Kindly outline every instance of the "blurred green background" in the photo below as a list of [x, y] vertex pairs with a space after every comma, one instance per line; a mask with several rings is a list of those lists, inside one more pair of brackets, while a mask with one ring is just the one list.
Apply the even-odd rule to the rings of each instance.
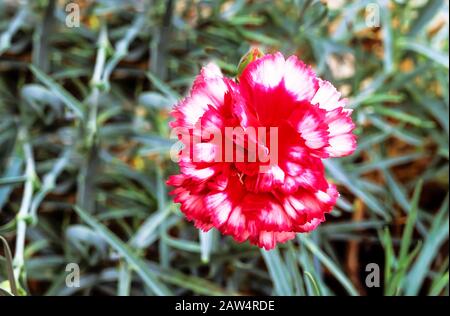
[[[4, 239], [0, 254], [0, 293], [28, 295], [322, 295], [449, 295], [448, 252], [449, 67], [448, 54], [449, 1], [331, 1], [305, 0], [268, 1], [132, 0], [26, 1], [0, 0], [0, 234]], [[214, 60], [227, 75], [234, 76], [239, 60], [253, 45], [266, 52], [282, 51], [285, 55], [294, 54], [313, 66], [318, 75], [332, 82], [349, 100], [357, 126], [358, 150], [350, 157], [325, 161], [328, 177], [338, 185], [342, 197], [326, 222], [311, 233], [267, 253], [246, 243], [238, 244], [214, 231], [201, 234], [186, 220], [168, 195], [165, 180], [178, 169], [169, 157], [169, 110], [185, 94], [202, 65]], [[366, 264], [375, 263], [380, 269], [380, 287], [367, 287]], [[67, 287], [66, 278], [72, 271], [68, 263], [76, 263], [80, 270], [80, 287]]]

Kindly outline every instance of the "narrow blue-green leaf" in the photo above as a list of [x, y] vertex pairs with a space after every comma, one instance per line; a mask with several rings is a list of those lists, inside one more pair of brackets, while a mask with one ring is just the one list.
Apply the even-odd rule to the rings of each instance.
[[121, 262], [120, 266], [119, 267], [119, 272], [117, 288], [117, 292], [118, 296], [129, 296], [130, 294], [131, 280], [132, 278], [131, 271], [128, 266], [129, 265], [125, 262]]
[[161, 211], [159, 211], [149, 216], [143, 224], [139, 228], [135, 234], [130, 241], [130, 246], [138, 248], [144, 248], [149, 247], [152, 234], [154, 233], [167, 217], [170, 213], [170, 208], [166, 208]]
[[299, 270], [299, 266], [297, 260], [297, 249], [295, 249], [292, 242], [288, 242], [288, 249], [285, 256], [286, 266], [287, 268], [290, 272], [295, 290], [295, 295], [305, 296], [305, 291], [303, 282], [301, 274]]
[[420, 254], [419, 255], [408, 276], [406, 290], [406, 295], [417, 295], [429, 271], [431, 265], [436, 258], [440, 248], [445, 241], [448, 240], [449, 232], [449, 222], [448, 213], [449, 197], [448, 194], [445, 200], [434, 220], [431, 228], [426, 238]]
[[418, 17], [411, 22], [411, 28], [407, 36], [414, 37], [421, 32], [425, 32], [427, 26], [433, 19], [433, 18], [439, 11], [445, 2], [441, 0], [429, 0], [425, 5], [418, 10]]
[[[14, 178], [19, 177], [22, 171], [23, 161], [23, 159], [17, 156], [12, 156], [7, 163], [5, 170], [2, 176], [5, 178], [9, 178], [14, 177]], [[0, 214], [1, 212], [3, 207], [6, 203], [13, 189], [13, 187], [8, 185], [9, 186], [0, 186]]]
[[157, 109], [166, 109], [170, 108], [173, 104], [174, 100], [155, 92], [144, 92], [140, 95], [138, 100], [139, 104], [141, 104], [147, 107]]
[[384, 275], [384, 288], [385, 294], [388, 290], [388, 287], [391, 281], [392, 271], [394, 263], [396, 260], [394, 253], [393, 244], [391, 236], [388, 228], [386, 227], [383, 232], [382, 237], [382, 241], [384, 249], [385, 256]]
[[222, 288], [218, 285], [210, 281], [205, 278], [199, 277], [192, 275], [185, 274], [175, 269], [164, 269], [159, 266], [157, 266], [153, 263], [148, 263], [150, 268], [154, 272], [159, 274], [161, 279], [165, 282], [172, 284], [184, 289], [188, 289], [192, 291], [196, 294], [212, 296], [231, 296], [239, 295], [239, 293]]
[[204, 232], [200, 230], [199, 231], [199, 235], [201, 250], [201, 259], [203, 263], [207, 263], [209, 262], [213, 244], [213, 240], [214, 234], [213, 236], [214, 231], [212, 230], [207, 231], [209, 232]]
[[173, 104], [179, 99], [179, 97], [178, 93], [173, 90], [168, 84], [162, 81], [152, 73], [151, 72], [147, 72], [146, 74], [149, 79], [155, 87], [157, 89], [162, 92], [165, 96], [169, 98], [169, 102]]
[[41, 81], [51, 91], [67, 106], [71, 109], [78, 118], [83, 119], [84, 117], [82, 104], [66, 90], [61, 86], [55, 82], [52, 78], [43, 72], [39, 69], [32, 65], [29, 65], [30, 69], [39, 81]]
[[322, 296], [320, 289], [316, 281], [310, 272], [306, 271], [305, 270], [304, 274], [307, 278], [311, 284], [313, 289], [314, 289], [316, 297], [317, 296]]
[[413, 231], [415, 226], [418, 213], [418, 204], [421, 193], [423, 182], [422, 180], [419, 180], [416, 185], [410, 206], [410, 212], [407, 219], [403, 233], [401, 242], [399, 258], [400, 262], [404, 260], [407, 255], [412, 241]]
[[261, 253], [269, 271], [272, 281], [274, 285], [276, 295], [287, 296], [293, 295], [293, 291], [290, 286], [291, 283], [288, 278], [289, 274], [285, 267], [280, 255], [279, 251], [276, 247], [275, 249], [268, 251], [261, 249]]
[[394, 69], [394, 60], [393, 62], [394, 54], [394, 43], [392, 27], [391, 22], [391, 14], [389, 5], [389, 1], [383, 1], [383, 5], [381, 7], [381, 25], [383, 38], [384, 60], [384, 70], [387, 74], [391, 73]]
[[360, 166], [356, 166], [353, 171], [353, 175], [360, 175], [369, 172], [381, 169], [393, 167], [399, 165], [405, 164], [423, 157], [425, 154], [419, 152], [415, 153], [397, 157], [382, 159], [364, 164]]
[[386, 169], [387, 170], [383, 170], [383, 174], [386, 180], [389, 189], [390, 189], [393, 196], [395, 200], [405, 212], [409, 212], [409, 205], [410, 207], [404, 188], [400, 187], [400, 186], [394, 178], [394, 177], [390, 171]]
[[11, 292], [14, 296], [18, 296], [18, 292], [16, 283], [16, 279], [14, 275], [13, 262], [13, 258], [8, 243], [4, 237], [0, 236], [0, 240], [2, 243], [3, 253], [5, 254], [6, 264], [6, 271], [8, 279]]
[[346, 188], [359, 197], [363, 200], [372, 211], [386, 219], [390, 219], [390, 216], [385, 209], [381, 204], [374, 196], [367, 192], [362, 190], [359, 186], [358, 181], [354, 178], [350, 177], [347, 173], [343, 171], [341, 166], [336, 162], [329, 160], [324, 160], [324, 163], [327, 169], [334, 178], [342, 184], [346, 186]]
[[435, 296], [439, 295], [446, 286], [448, 286], [449, 282], [449, 271], [447, 271], [433, 286], [430, 291], [429, 295], [431, 296]]
[[0, 178], [0, 187], [3, 186], [8, 186], [22, 183], [26, 181], [26, 176], [16, 176], [14, 177], [10, 177]]
[[406, 112], [400, 108], [395, 108], [379, 105], [375, 105], [370, 108], [375, 112], [388, 117], [393, 118], [401, 122], [408, 123], [415, 126], [423, 128], [431, 128], [435, 127], [435, 123], [432, 121], [426, 120], [422, 117], [415, 116]]
[[448, 69], [449, 69], [449, 60], [448, 55], [440, 52], [426, 45], [408, 40], [409, 39], [404, 39], [399, 41], [399, 45], [403, 48], [407, 50], [413, 51], [424, 56], [430, 60]]
[[347, 277], [342, 271], [323, 251], [309, 239], [303, 235], [299, 235], [299, 239], [309, 250], [313, 255], [317, 257], [322, 264], [329, 269], [329, 270], [336, 278], [342, 285], [347, 291], [350, 295], [355, 296], [359, 295], [355, 287]]
[[201, 254], [201, 248], [199, 244], [199, 243], [188, 240], [179, 239], [170, 237], [166, 234], [163, 234], [160, 240], [163, 241], [166, 245], [179, 250], [197, 253]]
[[375, 115], [370, 115], [370, 119], [371, 123], [382, 131], [391, 134], [401, 140], [405, 142], [414, 146], [421, 146], [423, 143], [422, 139], [417, 135], [413, 134], [411, 131], [407, 131], [402, 125], [397, 126], [391, 124], [386, 120], [381, 119], [379, 116], [374, 114]]
[[339, 233], [353, 231], [359, 231], [363, 230], [381, 228], [385, 223], [384, 221], [376, 220], [362, 220], [364, 221], [352, 222], [345, 222], [329, 223], [322, 225], [318, 227], [321, 233], [328, 234]]
[[164, 285], [157, 280], [157, 276], [149, 269], [145, 262], [132, 252], [132, 250], [105, 226], [97, 221], [93, 216], [75, 205], [75, 210], [82, 220], [99, 232], [108, 244], [122, 255], [143, 280], [146, 285], [157, 295], [171, 295], [170, 290]]

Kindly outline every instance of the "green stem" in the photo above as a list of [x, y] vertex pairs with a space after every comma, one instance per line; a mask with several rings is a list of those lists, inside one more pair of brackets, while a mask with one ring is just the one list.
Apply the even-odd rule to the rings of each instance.
[[111, 74], [115, 68], [123, 58], [127, 55], [129, 47], [131, 43], [138, 35], [144, 26], [146, 21], [146, 16], [143, 12], [137, 16], [132, 25], [128, 30], [123, 38], [117, 43], [115, 47], [115, 51], [113, 55], [106, 65], [104, 71], [102, 75], [102, 83], [104, 87], [109, 88], [109, 79]]
[[19, 280], [24, 267], [24, 253], [25, 241], [27, 226], [27, 220], [33, 196], [33, 185], [36, 176], [35, 169], [35, 164], [31, 144], [29, 143], [27, 133], [24, 127], [19, 132], [19, 137], [23, 142], [23, 148], [26, 164], [26, 168], [25, 175], [27, 179], [24, 186], [21, 204], [17, 217], [17, 226], [16, 245], [14, 259], [14, 274], [17, 281]]
[[88, 145], [92, 147], [97, 130], [97, 117], [98, 111], [99, 99], [101, 95], [100, 91], [101, 83], [101, 77], [104, 70], [106, 60], [106, 56], [108, 45], [108, 39], [106, 26], [103, 24], [100, 31], [98, 42], [98, 49], [94, 71], [93, 75], [91, 80], [92, 90], [90, 98], [90, 107], [87, 125], [88, 137]]
[[99, 101], [101, 94], [101, 89], [102, 85], [101, 80], [105, 65], [108, 45], [108, 41], [107, 30], [105, 24], [102, 24], [99, 35], [98, 42], [98, 48], [93, 76], [92, 75], [91, 84], [92, 89], [89, 99], [89, 105], [90, 105], [87, 122], [85, 127], [86, 137], [85, 145], [87, 148], [87, 152], [88, 156], [85, 163], [82, 168], [78, 181], [80, 185], [77, 196], [77, 204], [83, 208], [94, 211], [95, 205], [95, 175], [98, 163], [97, 124], [97, 120]]
[[26, 22], [26, 18], [28, 14], [28, 4], [24, 4], [17, 14], [16, 15], [10, 24], [8, 28], [0, 37], [0, 56], [5, 52], [11, 47], [11, 41], [13, 37], [24, 23]]

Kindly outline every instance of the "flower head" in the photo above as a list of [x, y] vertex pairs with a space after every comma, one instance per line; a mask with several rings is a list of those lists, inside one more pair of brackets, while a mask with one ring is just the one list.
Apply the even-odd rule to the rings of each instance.
[[338, 196], [337, 188], [327, 181], [321, 159], [349, 155], [356, 149], [356, 139], [352, 132], [354, 125], [350, 116], [352, 111], [345, 108], [346, 102], [332, 84], [316, 77], [312, 69], [294, 56], [285, 59], [281, 53], [266, 55], [248, 63], [237, 81], [223, 76], [219, 68], [212, 63], [203, 68], [194, 83], [189, 95], [178, 103], [172, 113], [174, 120], [171, 125], [184, 147], [179, 154], [180, 174], [172, 176], [167, 183], [175, 188], [172, 192], [188, 220], [193, 221], [196, 227], [206, 231], [214, 227], [240, 242], [247, 241], [270, 250], [278, 243], [293, 239], [296, 233], [309, 232], [325, 220], [325, 214], [331, 211]]

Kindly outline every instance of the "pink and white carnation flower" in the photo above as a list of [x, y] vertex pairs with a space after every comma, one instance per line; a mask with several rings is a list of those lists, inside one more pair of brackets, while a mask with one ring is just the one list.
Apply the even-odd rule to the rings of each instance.
[[[325, 214], [331, 211], [339, 195], [335, 186], [326, 179], [322, 159], [348, 156], [356, 149], [356, 139], [352, 132], [355, 126], [351, 118], [351, 110], [346, 108], [346, 101], [330, 82], [318, 78], [310, 67], [294, 56], [285, 59], [281, 53], [266, 55], [250, 62], [236, 80], [224, 76], [216, 65], [212, 63], [203, 68], [195, 80], [189, 95], [178, 103], [172, 113], [174, 120], [170, 123], [186, 150], [179, 153], [180, 173], [169, 178], [168, 184], [173, 186], [174, 201], [181, 204], [181, 212], [200, 229], [206, 231], [214, 227], [224, 234], [232, 236], [238, 242], [246, 241], [268, 250], [274, 248], [277, 243], [293, 239], [297, 233], [310, 232], [325, 220]], [[236, 146], [232, 153], [232, 158], [241, 153], [248, 154], [255, 150], [268, 154], [272, 144], [276, 142], [276, 164], [261, 158], [253, 159], [229, 159], [223, 147], [227, 139], [227, 127], [244, 131], [244, 137], [228, 137]], [[266, 135], [253, 135], [245, 132], [251, 130], [261, 130], [265, 127]], [[223, 138], [218, 141], [208, 131], [215, 130]], [[268, 135], [271, 130], [277, 131], [275, 140]]]

